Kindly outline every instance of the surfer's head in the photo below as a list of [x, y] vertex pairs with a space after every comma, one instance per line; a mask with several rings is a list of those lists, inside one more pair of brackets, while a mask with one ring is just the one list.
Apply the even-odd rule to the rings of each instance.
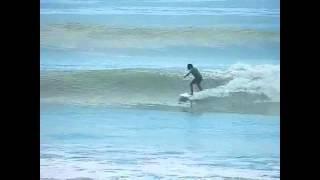
[[187, 66], [188, 70], [189, 70], [193, 68], [193, 65], [192, 64], [188, 64]]

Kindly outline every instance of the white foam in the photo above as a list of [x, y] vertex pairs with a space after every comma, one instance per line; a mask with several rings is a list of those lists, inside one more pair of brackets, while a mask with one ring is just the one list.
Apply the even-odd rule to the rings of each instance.
[[233, 79], [226, 84], [212, 89], [207, 89], [197, 93], [189, 99], [202, 99], [210, 97], [223, 97], [228, 96], [232, 93], [237, 92], [245, 92], [253, 94], [263, 94], [269, 97], [271, 101], [278, 102], [280, 101], [280, 65], [254, 65], [238, 64], [233, 65], [225, 71], [221, 70], [214, 70], [206, 74], [208, 78], [217, 79], [225, 79], [229, 78]]
[[53, 161], [51, 160], [41, 160], [41, 165], [47, 165], [45, 166], [41, 166], [40, 170], [42, 178], [55, 178], [62, 179], [82, 177], [97, 179], [104, 179], [114, 177], [127, 177], [128, 179], [132, 178], [136, 179], [145, 178], [152, 174], [153, 176], [157, 176], [166, 179], [173, 176], [182, 178], [191, 177], [197, 178], [216, 177], [241, 178], [248, 178], [265, 180], [272, 179], [271, 176], [276, 176], [278, 172], [250, 169], [242, 169], [234, 167], [205, 166], [197, 165], [196, 161], [187, 158], [171, 157], [169, 158], [153, 158], [142, 160], [137, 164], [118, 164], [110, 162], [108, 163], [100, 163], [97, 161], [90, 161], [86, 162], [82, 161], [58, 160]]

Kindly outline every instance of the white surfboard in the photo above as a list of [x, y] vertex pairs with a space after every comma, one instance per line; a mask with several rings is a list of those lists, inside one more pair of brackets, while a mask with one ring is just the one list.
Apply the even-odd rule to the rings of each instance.
[[180, 101], [181, 102], [185, 102], [190, 100], [190, 97], [193, 97], [188, 93], [182, 93], [184, 94], [180, 94], [179, 102]]
[[207, 90], [201, 90], [203, 91], [198, 91], [193, 93], [193, 95], [191, 95], [188, 93], [184, 93], [180, 94], [179, 100], [180, 102], [184, 102], [196, 100], [200, 100], [206, 98], [206, 96]]
[[197, 98], [197, 94], [198, 96], [199, 92], [195, 92], [193, 93], [195, 94], [191, 95], [188, 93], [184, 93], [180, 94], [179, 102], [180, 101], [181, 102], [185, 102], [190, 101], [191, 103], [192, 100], [196, 100]]

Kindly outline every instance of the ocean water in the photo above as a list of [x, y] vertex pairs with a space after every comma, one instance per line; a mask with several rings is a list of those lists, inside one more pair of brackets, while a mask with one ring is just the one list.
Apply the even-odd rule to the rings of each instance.
[[[40, 18], [40, 60], [41, 144], [41, 179], [212, 179], [279, 179], [280, 169], [279, 149], [280, 73], [280, 13], [279, 0], [110, 0], [41, 0]], [[192, 102], [179, 102], [179, 94], [189, 92], [189, 84], [191, 77], [184, 79], [187, 63], [192, 63], [200, 70], [204, 78], [202, 85], [205, 90], [199, 93]]]
[[280, 172], [279, 153], [279, 116], [248, 115], [217, 113], [197, 113], [173, 112], [154, 110], [144, 110], [132, 108], [103, 108], [63, 105], [43, 105], [41, 113], [41, 166], [40, 171], [42, 179], [48, 178], [63, 179], [182, 179], [279, 179]]

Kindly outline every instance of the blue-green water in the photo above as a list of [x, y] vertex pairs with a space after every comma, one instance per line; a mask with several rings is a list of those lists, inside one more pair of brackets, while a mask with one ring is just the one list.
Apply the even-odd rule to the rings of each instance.
[[229, 66], [236, 63], [253, 64], [279, 64], [280, 44], [280, 2], [276, 0], [153, 0], [127, 0], [93, 1], [61, 0], [57, 1], [47, 0], [41, 0], [41, 35], [41, 69], [88, 69], [154, 67], [160, 68], [165, 67], [185, 67], [185, 63], [194, 63], [201, 67]]
[[114, 178], [127, 179], [207, 179], [230, 178], [265, 179], [279, 179], [279, 139], [279, 116], [272, 116], [208, 113], [173, 112], [152, 110], [143, 110], [128, 108], [93, 108], [87, 107], [46, 105], [42, 104], [41, 117], [41, 178], [55, 178], [60, 179], [85, 177], [95, 179], [110, 179]]
[[[41, 0], [40, 56], [41, 130], [41, 168], [41, 179], [51, 180], [74, 179], [131, 179], [279, 179], [280, 171], [279, 145], [280, 77], [280, 21], [279, 0], [112, 0], [108, 1], [96, 0]], [[189, 92], [190, 78], [183, 79], [188, 62], [194, 64], [203, 75], [202, 85], [204, 89], [201, 98], [195, 100], [191, 110], [188, 103], [178, 102], [179, 94]]]

